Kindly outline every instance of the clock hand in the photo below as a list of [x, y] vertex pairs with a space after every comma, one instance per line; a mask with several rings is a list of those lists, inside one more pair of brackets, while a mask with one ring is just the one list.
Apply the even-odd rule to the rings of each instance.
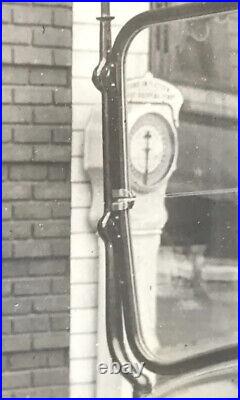
[[149, 131], [145, 134], [144, 138], [146, 139], [146, 145], [145, 150], [144, 148], [145, 154], [146, 166], [144, 176], [143, 175], [144, 180], [144, 184], [147, 185], [149, 169], [149, 153], [151, 149], [149, 145], [149, 142], [151, 138], [151, 135]]

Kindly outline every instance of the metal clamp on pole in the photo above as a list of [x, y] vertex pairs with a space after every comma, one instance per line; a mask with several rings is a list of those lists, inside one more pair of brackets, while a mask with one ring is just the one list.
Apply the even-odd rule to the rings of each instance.
[[117, 201], [113, 201], [111, 207], [112, 211], [121, 211], [125, 210], [130, 209], [133, 207], [135, 200], [136, 196], [130, 191], [122, 188], [120, 189], [116, 189], [112, 190], [112, 198]]

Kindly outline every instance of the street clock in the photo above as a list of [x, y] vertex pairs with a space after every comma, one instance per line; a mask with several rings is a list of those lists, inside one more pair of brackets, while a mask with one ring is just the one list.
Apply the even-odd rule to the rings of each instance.
[[139, 118], [135, 123], [131, 130], [130, 147], [130, 158], [132, 179], [133, 185], [141, 191], [149, 191], [155, 188], [167, 174], [171, 168], [175, 152], [175, 142], [172, 129], [169, 123], [161, 115], [154, 113], [148, 113]]
[[176, 128], [178, 125], [178, 115], [183, 102], [182, 96], [178, 89], [167, 82], [155, 78], [149, 73], [143, 78], [129, 81], [127, 85], [128, 119], [129, 145], [130, 152], [129, 156], [130, 164], [130, 179], [132, 188], [136, 191], [146, 193], [157, 189], [161, 182], [173, 172], [176, 162], [178, 149]]

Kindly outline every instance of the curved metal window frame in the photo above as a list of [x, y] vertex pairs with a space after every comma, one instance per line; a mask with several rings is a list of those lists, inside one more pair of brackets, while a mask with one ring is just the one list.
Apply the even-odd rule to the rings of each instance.
[[[121, 358], [118, 351], [119, 345], [123, 338], [118, 336], [118, 331], [125, 329], [127, 341], [131, 351], [138, 361], [144, 362], [147, 369], [157, 374], [164, 375], [174, 375], [196, 370], [216, 364], [233, 360], [237, 358], [237, 347], [235, 343], [198, 352], [170, 362], [161, 358], [161, 354], [156, 355], [152, 352], [144, 341], [141, 329], [134, 275], [134, 268], [129, 220], [129, 210], [133, 204], [133, 199], [130, 192], [128, 165], [127, 128], [124, 70], [127, 51], [134, 37], [141, 31], [151, 25], [204, 16], [232, 11], [236, 11], [238, 3], [232, 2], [204, 3], [195, 3], [149, 11], [140, 14], [128, 21], [119, 33], [101, 68], [95, 72], [95, 85], [101, 90], [103, 98], [103, 136], [105, 183], [104, 197], [105, 203], [104, 214], [99, 223], [98, 230], [104, 241], [106, 249], [107, 279], [106, 299], [107, 325], [107, 336], [109, 348], [114, 360]], [[117, 309], [116, 301], [112, 301], [115, 296], [119, 298]], [[119, 317], [117, 322], [116, 313]]]

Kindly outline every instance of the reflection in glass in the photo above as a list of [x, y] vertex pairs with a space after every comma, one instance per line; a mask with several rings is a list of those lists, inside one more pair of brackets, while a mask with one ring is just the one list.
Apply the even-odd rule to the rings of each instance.
[[[179, 84], [183, 83], [191, 86], [195, 86], [233, 92], [237, 93], [237, 13], [233, 13], [226, 15], [213, 17], [179, 21], [172, 24], [166, 24], [162, 26], [153, 26], [150, 31], [150, 68], [154, 76], [166, 79]], [[163, 3], [152, 3], [152, 9], [161, 7]], [[171, 2], [166, 4], [171, 7]]]
[[[184, 101], [180, 114], [180, 122], [177, 128], [178, 150], [177, 164], [168, 180], [159, 185], [158, 191], [146, 193], [136, 190], [137, 200], [132, 212], [133, 245], [136, 271], [138, 288], [139, 301], [146, 302], [145, 290], [150, 290], [154, 297], [154, 302], [151, 306], [156, 316], [154, 324], [159, 347], [170, 356], [190, 348], [196, 349], [203, 344], [212, 345], [219, 341], [225, 343], [230, 341], [235, 337], [237, 329], [237, 149], [237, 81], [236, 77], [237, 55], [236, 41], [237, 35], [237, 16], [232, 13], [223, 17], [211, 17], [172, 23], [146, 29], [138, 35], [130, 47], [126, 62], [126, 81], [145, 76], [149, 70], [155, 77], [163, 79], [176, 86], [182, 93]], [[157, 171], [158, 161], [166, 150], [157, 126], [152, 127], [145, 121], [140, 121], [136, 135], [132, 135], [131, 124], [128, 133], [131, 159], [130, 178], [134, 180], [134, 167], [142, 176], [146, 186], [149, 172]], [[156, 258], [153, 257], [155, 236], [150, 235], [159, 228]], [[129, 102], [127, 109], [129, 122], [134, 109], [140, 105]], [[147, 255], [156, 265], [152, 267], [148, 261], [146, 269], [139, 264], [146, 262]], [[140, 307], [140, 312], [149, 313], [150, 304]], [[147, 325], [147, 316], [142, 316], [142, 326]], [[145, 333], [152, 348], [150, 336]], [[154, 212], [157, 203], [159, 213]], [[146, 110], [151, 106], [146, 102]]]

